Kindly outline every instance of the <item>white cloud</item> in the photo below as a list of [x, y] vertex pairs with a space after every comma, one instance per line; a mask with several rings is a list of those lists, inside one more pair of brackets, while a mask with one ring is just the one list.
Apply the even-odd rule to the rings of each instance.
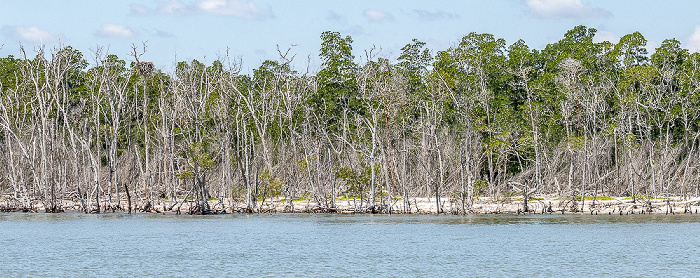
[[222, 15], [250, 19], [260, 19], [273, 17], [270, 9], [262, 9], [252, 2], [245, 2], [238, 0], [200, 0], [196, 6], [199, 11], [204, 13]]
[[221, 15], [249, 19], [264, 19], [274, 17], [270, 7], [265, 9], [260, 7], [251, 1], [246, 2], [242, 0], [198, 0], [194, 2], [184, 3], [180, 0], [158, 0], [156, 7], [149, 7], [138, 4], [130, 4], [130, 14], [135, 15], [182, 15], [205, 14]]
[[556, 19], [559, 18], [579, 18], [602, 17], [607, 17], [611, 16], [611, 13], [601, 8], [594, 7], [588, 4], [584, 4], [579, 0], [525, 0], [525, 2], [533, 16], [540, 18]]
[[366, 18], [373, 22], [379, 22], [390, 21], [394, 19], [392, 15], [388, 13], [382, 11], [370, 9], [365, 9], [363, 13]]
[[332, 10], [330, 10], [327, 15], [326, 18], [326, 20], [333, 21], [337, 22], [344, 23], [348, 20], [347, 19], [344, 15], [341, 15]]
[[169, 2], [161, 2], [159, 5], [158, 12], [162, 14], [173, 14], [185, 12], [187, 11], [188, 7], [182, 3], [176, 0], [173, 0]]
[[148, 8], [142, 5], [138, 4], [131, 4], [130, 7], [130, 14], [135, 15], [145, 15], [149, 14], [149, 12]]
[[153, 35], [157, 37], [164, 38], [171, 38], [175, 37], [175, 35], [169, 32], [158, 29], [154, 29], [153, 31]]
[[256, 49], [254, 52], [256, 55], [265, 57], [266, 55], [267, 57], [267, 51], [263, 49]]
[[343, 34], [347, 34], [353, 36], [368, 35], [368, 34], [362, 26], [358, 25], [350, 25], [338, 30]]
[[137, 33], [132, 29], [123, 25], [109, 24], [103, 24], [101, 29], [98, 32], [101, 36], [121, 39], [125, 39], [133, 37]]
[[161, 0], [156, 3], [156, 7], [149, 7], [139, 4], [130, 4], [130, 15], [151, 15], [162, 14], [166, 15], [177, 14], [183, 14], [188, 13], [192, 10], [196, 9], [192, 6], [188, 6], [177, 0], [165, 1]]
[[695, 28], [694, 32], [692, 33], [688, 39], [687, 44], [688, 48], [691, 53], [698, 52], [700, 52], [700, 25], [696, 25]]
[[414, 12], [420, 19], [430, 21], [434, 20], [447, 19], [459, 19], [460, 17], [458, 14], [449, 12], [439, 11], [432, 11], [417, 9], [414, 10]]
[[605, 41], [612, 42], [610, 43], [616, 44], [619, 42], [620, 38], [615, 33], [608, 31], [597, 31], [594, 37], [593, 38], [593, 42], [598, 43]]
[[21, 41], [36, 43], [42, 43], [54, 41], [58, 38], [47, 31], [40, 29], [35, 26], [5, 26], [1, 29], [5, 35], [11, 38]]

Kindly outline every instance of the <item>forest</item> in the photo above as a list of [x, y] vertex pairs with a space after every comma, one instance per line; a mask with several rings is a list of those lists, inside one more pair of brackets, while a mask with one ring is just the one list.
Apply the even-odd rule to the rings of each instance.
[[596, 29], [578, 25], [541, 50], [531, 48], [522, 39], [511, 44], [491, 34], [470, 33], [446, 50], [432, 51], [416, 39], [405, 45], [395, 62], [383, 56], [379, 48], [353, 51], [352, 38], [333, 31], [322, 32], [318, 69], [295, 69], [293, 50], [280, 49], [277, 59], [265, 61], [248, 74], [241, 74], [240, 60], [227, 56], [206, 64], [196, 60], [179, 62], [171, 74], [142, 59], [148, 56], [147, 45], [133, 45], [133, 54], [122, 58], [98, 48], [87, 55], [69, 46], [38, 50], [0, 59], [0, 209], [32, 212], [39, 205], [47, 212], [62, 212], [68, 203], [87, 214], [114, 211], [154, 211], [155, 204], [167, 201], [166, 211], [174, 211], [187, 204], [190, 213], [260, 212], [273, 202], [292, 212], [297, 200], [312, 202], [314, 211], [333, 212], [340, 200], [353, 199], [360, 211], [386, 213], [401, 207], [402, 212], [411, 212], [416, 198], [428, 198], [442, 212], [469, 213], [475, 199], [544, 196], [585, 200], [584, 196], [630, 196], [635, 203], [658, 197], [700, 197], [700, 55], [682, 47], [678, 40], [667, 39], [651, 52], [643, 35], [637, 32], [623, 36], [618, 43], [594, 42]]

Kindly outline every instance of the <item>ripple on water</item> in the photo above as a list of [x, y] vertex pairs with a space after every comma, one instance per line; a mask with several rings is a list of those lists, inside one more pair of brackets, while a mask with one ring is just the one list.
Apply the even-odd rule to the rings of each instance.
[[144, 214], [129, 215], [121, 214], [88, 215], [76, 213], [46, 214], [0, 213], [0, 244], [4, 256], [0, 263], [0, 273], [7, 277], [28, 276], [130, 276], [302, 276], [465, 276], [559, 276], [572, 274], [610, 276], [696, 276], [700, 243], [696, 233], [700, 225], [700, 217], [696, 215], [631, 215], [627, 216], [551, 215], [479, 215], [475, 216], [383, 215], [310, 215], [304, 214], [187, 216]]

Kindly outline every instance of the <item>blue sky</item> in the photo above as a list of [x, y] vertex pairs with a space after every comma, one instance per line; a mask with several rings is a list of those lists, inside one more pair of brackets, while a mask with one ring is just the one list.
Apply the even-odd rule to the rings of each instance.
[[400, 53], [400, 48], [415, 38], [425, 42], [432, 49], [443, 50], [454, 44], [469, 32], [490, 33], [507, 40], [508, 45], [523, 38], [529, 46], [539, 49], [562, 38], [565, 32], [578, 24], [598, 29], [597, 40], [616, 42], [622, 36], [639, 30], [647, 39], [650, 52], [665, 39], [675, 38], [693, 52], [700, 51], [700, 1], [682, 0], [667, 1], [577, 0], [491, 0], [485, 1], [463, 0], [443, 0], [425, 1], [403, 0], [346, 1], [330, 0], [321, 1], [259, 0], [169, 0], [120, 1], [71, 0], [65, 1], [25, 0], [21, 1], [1, 1], [0, 6], [0, 56], [19, 55], [20, 44], [32, 52], [40, 43], [52, 48], [60, 44], [71, 46], [83, 52], [89, 61], [98, 47], [129, 61], [132, 44], [140, 45], [146, 41], [147, 51], [142, 60], [154, 61], [159, 68], [172, 69], [177, 61], [196, 59], [209, 63], [229, 53], [233, 57], [241, 57], [245, 73], [265, 60], [278, 58], [277, 45], [283, 50], [293, 46], [297, 70], [309, 65], [312, 71], [318, 68], [318, 52], [321, 32], [329, 30], [352, 36], [355, 55], [359, 58], [373, 45], [381, 49], [380, 55], [394, 60]]

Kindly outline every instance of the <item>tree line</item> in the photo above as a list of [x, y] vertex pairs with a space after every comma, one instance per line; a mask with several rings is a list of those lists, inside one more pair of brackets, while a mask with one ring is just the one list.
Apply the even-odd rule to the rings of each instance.
[[676, 39], [667, 39], [649, 56], [646, 39], [638, 32], [623, 36], [618, 43], [594, 42], [595, 29], [579, 25], [541, 50], [531, 49], [522, 39], [510, 45], [491, 34], [470, 33], [449, 49], [433, 52], [417, 39], [406, 45], [395, 62], [381, 56], [377, 49], [365, 50], [361, 58], [354, 55], [351, 37], [329, 31], [321, 33], [320, 69], [301, 71], [292, 67], [294, 57], [282, 50], [278, 59], [265, 61], [249, 74], [241, 74], [239, 62], [226, 56], [207, 64], [197, 61], [179, 62], [171, 74], [141, 60], [147, 48], [135, 47], [126, 61], [101, 49], [94, 50], [89, 64], [83, 53], [68, 46], [29, 54], [21, 48], [21, 57], [0, 58], [0, 170], [0, 189], [5, 208], [29, 210], [41, 203], [47, 212], [59, 212], [68, 201], [77, 203], [83, 212], [152, 210], [156, 202], [167, 200], [170, 211], [189, 203], [192, 213], [210, 213], [235, 208], [245, 211], [260, 211], [266, 203], [282, 202], [289, 211], [298, 199], [310, 200], [318, 210], [333, 212], [339, 199], [355, 199], [362, 211], [389, 212], [398, 202], [406, 213], [416, 206], [416, 197], [429, 198], [442, 211], [468, 213], [475, 199], [487, 197], [495, 201], [519, 195], [526, 201], [534, 194], [574, 198], [627, 195], [637, 203], [658, 197], [699, 197], [700, 183], [700, 54], [687, 51]]

